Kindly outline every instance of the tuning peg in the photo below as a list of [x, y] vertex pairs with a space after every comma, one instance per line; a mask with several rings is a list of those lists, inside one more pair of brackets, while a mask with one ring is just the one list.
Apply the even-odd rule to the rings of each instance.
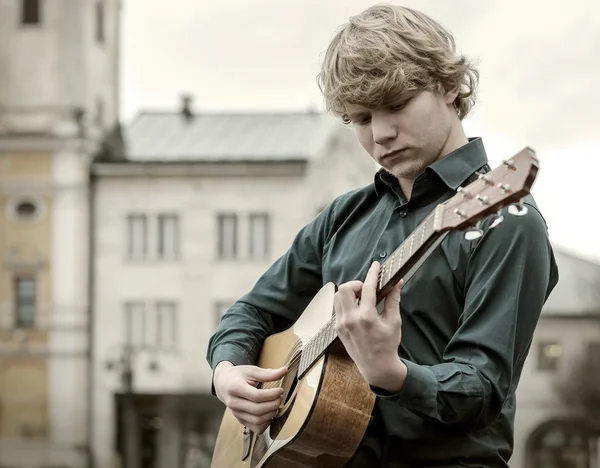
[[481, 226], [481, 222], [479, 220], [476, 225], [465, 233], [465, 239], [471, 241], [471, 240], [475, 240], [479, 238], [483, 235], [483, 232], [480, 226]]
[[503, 222], [504, 218], [500, 209], [494, 216], [493, 214], [493, 220], [490, 225], [490, 229], [492, 229], [498, 226]]
[[462, 187], [458, 187], [457, 190], [457, 192], [462, 194], [464, 198], [471, 199], [473, 198], [473, 196], [469, 191]]
[[482, 206], [489, 204], [489, 199], [487, 196], [483, 196], [479, 194], [477, 194], [476, 197], [477, 201], [478, 199], [480, 203]]
[[479, 179], [484, 181], [487, 185], [494, 185], [494, 182], [492, 178], [488, 174], [480, 173], [478, 172], [477, 174]]
[[505, 194], [511, 191], [511, 186], [508, 184], [498, 183], [497, 185]]
[[511, 215], [516, 216], [523, 216], [527, 214], [528, 210], [526, 206], [521, 203], [518, 203], [511, 205], [508, 207], [508, 211]]
[[513, 160], [512, 159], [510, 160], [503, 160], [502, 162], [508, 169], [512, 170], [516, 170], [516, 167]]

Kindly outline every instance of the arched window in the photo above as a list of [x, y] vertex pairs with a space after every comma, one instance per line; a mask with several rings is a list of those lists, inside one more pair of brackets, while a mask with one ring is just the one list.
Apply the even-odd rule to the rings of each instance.
[[589, 468], [591, 459], [595, 456], [591, 435], [584, 429], [582, 424], [575, 421], [551, 421], [542, 425], [531, 435], [528, 445], [528, 461], [527, 466], [531, 468]]

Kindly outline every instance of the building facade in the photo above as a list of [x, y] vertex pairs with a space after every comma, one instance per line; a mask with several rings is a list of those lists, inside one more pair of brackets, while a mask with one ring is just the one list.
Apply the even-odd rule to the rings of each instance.
[[0, 0], [0, 466], [37, 467], [55, 466], [79, 468], [87, 465], [89, 457], [89, 426], [88, 263], [89, 164], [103, 134], [116, 120], [118, 93], [118, 32], [119, 2], [115, 0], [94, 1]]
[[[195, 456], [200, 459], [209, 455], [223, 408], [209, 393], [211, 372], [205, 361], [206, 345], [221, 315], [234, 300], [250, 289], [260, 274], [287, 248], [297, 231], [339, 193], [370, 182], [375, 169], [348, 129], [337, 126], [330, 118], [316, 114], [206, 114], [194, 115], [185, 110], [180, 113], [142, 114], [127, 130], [127, 159], [119, 162], [99, 162], [94, 165], [94, 248], [93, 253], [94, 377], [94, 450], [98, 468], [117, 466], [127, 452], [127, 443], [137, 444], [137, 456], [142, 464], [154, 462], [161, 466], [176, 466]], [[600, 266], [556, 247], [561, 280], [545, 305], [522, 376], [519, 388], [512, 468], [598, 467], [596, 442], [583, 432], [576, 416], [558, 395], [558, 387], [575, 363], [600, 341], [599, 300]], [[127, 438], [125, 393], [127, 389], [127, 362], [133, 367], [133, 392], [137, 432], [135, 438]]]
[[596, 440], [585, 432], [583, 423], [586, 415], [578, 414], [562, 398], [560, 389], [565, 383], [574, 385], [572, 371], [589, 353], [596, 353], [600, 343], [600, 265], [590, 261], [561, 248], [555, 248], [560, 277], [559, 282], [545, 305], [519, 385], [515, 426], [515, 450], [510, 468], [600, 468], [600, 454]]
[[[288, 248], [296, 233], [339, 193], [370, 183], [376, 169], [371, 159], [359, 148], [351, 131], [330, 117], [312, 113], [286, 114], [190, 114], [186, 109], [180, 113], [144, 113], [126, 130], [127, 161], [94, 163], [93, 321], [94, 325], [94, 453], [98, 468], [112, 467], [127, 455], [127, 447], [134, 445], [143, 466], [182, 466], [192, 458], [210, 454], [223, 408], [210, 393], [211, 371], [205, 359], [208, 341], [225, 309], [253, 286], [259, 275]], [[132, 390], [138, 430], [133, 439], [126, 429], [128, 364], [134, 369]]]

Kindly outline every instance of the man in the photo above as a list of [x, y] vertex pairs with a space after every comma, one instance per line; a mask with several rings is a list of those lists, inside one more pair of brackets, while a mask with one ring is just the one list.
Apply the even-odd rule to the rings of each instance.
[[378, 397], [368, 435], [347, 467], [506, 467], [513, 450], [513, 425], [516, 404], [515, 392], [543, 304], [559, 279], [544, 220], [531, 196], [524, 201], [529, 213], [522, 217], [505, 216], [504, 224], [489, 230], [489, 220], [483, 224], [484, 235], [469, 242], [460, 231], [450, 233], [405, 286], [395, 288], [386, 296], [383, 314], [376, 313], [374, 291], [381, 260], [398, 247], [435, 206], [456, 194], [456, 190], [490, 169], [481, 139], [467, 139], [461, 122], [474, 104], [478, 73], [466, 58], [456, 54], [452, 35], [426, 14], [398, 6], [377, 5], [354, 17], [336, 33], [327, 50], [319, 78], [327, 109], [352, 126], [360, 144], [382, 168], [369, 186], [341, 195], [299, 232], [288, 251], [269, 268], [250, 291], [228, 310], [211, 340], [207, 358], [214, 370], [214, 391], [244, 426], [260, 433], [266, 429], [280, 403], [281, 389], [256, 389], [256, 383], [278, 380], [287, 369], [260, 369], [254, 366], [264, 337], [291, 326], [324, 283], [333, 282], [340, 286], [335, 299], [336, 326], [339, 336], [360, 371]]

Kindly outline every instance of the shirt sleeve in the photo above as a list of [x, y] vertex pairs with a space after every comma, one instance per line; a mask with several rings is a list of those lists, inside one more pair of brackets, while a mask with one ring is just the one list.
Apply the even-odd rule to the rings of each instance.
[[287, 252], [272, 264], [270, 268], [261, 276], [252, 289], [229, 308], [222, 318], [215, 332], [208, 342], [207, 360], [213, 370], [220, 361], [230, 361], [235, 365], [252, 364], [256, 362], [263, 341], [267, 336], [285, 329], [296, 321], [322, 286], [322, 252], [331, 228], [334, 206], [332, 204], [321, 212], [315, 219], [300, 230]]
[[484, 229], [484, 235], [474, 243], [467, 259], [463, 310], [457, 331], [445, 349], [443, 363], [431, 366], [421, 365], [404, 359], [408, 372], [403, 388], [398, 394], [386, 394], [373, 389], [382, 398], [395, 400], [400, 405], [423, 417], [432, 418], [443, 424], [459, 426], [467, 430], [482, 428], [492, 423], [499, 415], [506, 399], [515, 390], [544, 303], [558, 280], [558, 272], [544, 219], [535, 206], [528, 205], [528, 214], [519, 217], [504, 213], [504, 223], [493, 229]]

